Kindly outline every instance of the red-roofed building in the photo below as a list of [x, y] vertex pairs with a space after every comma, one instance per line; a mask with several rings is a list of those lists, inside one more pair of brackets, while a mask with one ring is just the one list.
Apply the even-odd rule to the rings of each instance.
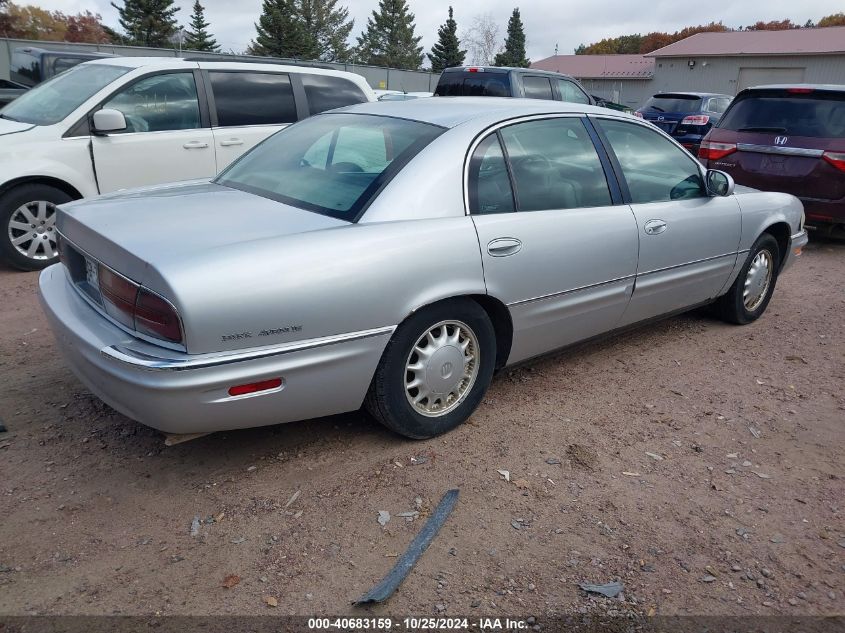
[[558, 55], [533, 63], [532, 67], [569, 74], [579, 79], [591, 93], [636, 108], [652, 95], [659, 92], [688, 91], [719, 93], [732, 95], [749, 86], [777, 83], [812, 83], [845, 84], [845, 27], [830, 27], [773, 31], [740, 31], [700, 33], [645, 55]]

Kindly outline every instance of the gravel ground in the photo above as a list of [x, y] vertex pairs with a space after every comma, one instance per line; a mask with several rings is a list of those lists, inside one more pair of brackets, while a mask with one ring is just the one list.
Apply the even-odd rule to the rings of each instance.
[[[755, 324], [737, 328], [695, 312], [501, 374], [471, 421], [443, 438], [418, 442], [401, 440], [359, 413], [273, 427], [217, 434], [166, 449], [161, 435], [112, 411], [85, 390], [59, 359], [35, 295], [37, 276], [0, 269], [0, 418], [9, 429], [0, 438], [0, 614], [183, 614], [536, 615], [589, 613], [791, 615], [845, 614], [845, 492], [842, 450], [845, 437], [845, 244], [817, 241], [781, 280], [767, 314]], [[458, 507], [410, 576], [387, 604], [363, 609], [349, 605], [387, 572], [448, 488], [460, 488]], [[606, 583], [618, 578], [625, 586], [617, 599], [586, 596], [578, 582]], [[417, 509], [421, 515], [412, 521], [396, 515]], [[377, 521], [381, 510], [392, 515], [384, 527]]]

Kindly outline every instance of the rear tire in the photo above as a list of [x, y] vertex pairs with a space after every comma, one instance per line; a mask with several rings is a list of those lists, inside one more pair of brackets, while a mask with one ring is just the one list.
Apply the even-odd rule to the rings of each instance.
[[397, 329], [387, 346], [373, 378], [365, 403], [366, 410], [386, 427], [403, 436], [414, 439], [425, 439], [447, 432], [464, 422], [479, 405], [491, 382], [496, 359], [496, 340], [494, 328], [483, 308], [471, 299], [460, 298], [443, 302], [421, 310], [410, 317]]
[[778, 243], [770, 233], [763, 233], [756, 241], [750, 250], [749, 254], [735, 281], [727, 293], [719, 299], [716, 305], [719, 316], [725, 321], [742, 325], [755, 321], [764, 313], [774, 292], [781, 260]]
[[45, 184], [23, 184], [6, 191], [0, 198], [0, 255], [4, 261], [13, 267], [25, 271], [40, 270], [58, 261], [58, 257], [55, 226], [56, 206], [71, 201], [73, 198], [60, 189]]

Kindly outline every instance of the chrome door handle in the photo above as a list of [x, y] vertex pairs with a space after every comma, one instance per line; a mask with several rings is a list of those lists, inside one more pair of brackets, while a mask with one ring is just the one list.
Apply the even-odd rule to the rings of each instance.
[[208, 143], [199, 141], [190, 141], [183, 144], [183, 148], [188, 149], [197, 149], [208, 148]]
[[503, 238], [494, 239], [487, 244], [487, 250], [490, 255], [494, 257], [502, 257], [512, 255], [520, 251], [523, 243], [517, 238]]
[[669, 227], [665, 221], [657, 219], [653, 219], [646, 222], [644, 226], [644, 230], [646, 234], [651, 235], [655, 235], [663, 233]]
[[220, 146], [224, 147], [233, 146], [243, 145], [244, 141], [238, 138], [233, 138], [228, 140], [220, 141]]

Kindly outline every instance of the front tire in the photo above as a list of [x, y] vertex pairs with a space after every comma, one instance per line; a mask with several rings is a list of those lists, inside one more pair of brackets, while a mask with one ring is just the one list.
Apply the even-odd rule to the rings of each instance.
[[71, 196], [59, 189], [48, 185], [38, 184], [25, 184], [13, 188], [3, 194], [0, 200], [0, 254], [5, 262], [20, 270], [29, 271], [40, 270], [58, 261], [57, 234], [55, 228], [56, 206], [72, 200]]
[[364, 406], [379, 422], [399, 434], [412, 439], [425, 439], [447, 432], [465, 421], [479, 405], [490, 384], [495, 366], [496, 350], [495, 332], [486, 311], [474, 301], [462, 298], [447, 301], [421, 310], [410, 317], [397, 329], [387, 346], [372, 381]]
[[717, 306], [721, 318], [732, 323], [744, 325], [757, 320], [766, 310], [775, 289], [780, 263], [780, 250], [776, 240], [770, 233], [764, 233], [756, 241], [750, 250], [748, 257], [731, 288], [718, 302]]

